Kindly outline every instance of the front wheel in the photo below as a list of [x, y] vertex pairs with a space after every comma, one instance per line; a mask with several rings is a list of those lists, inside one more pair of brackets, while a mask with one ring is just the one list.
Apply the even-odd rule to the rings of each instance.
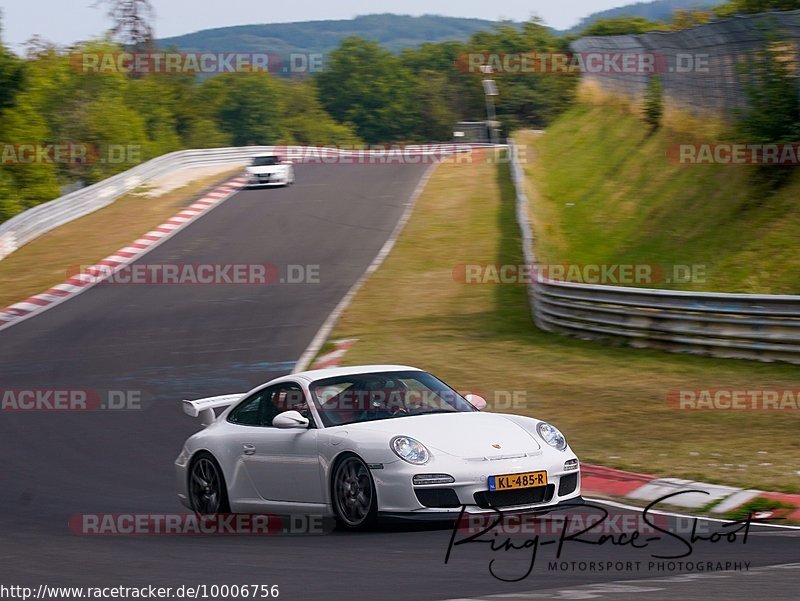
[[230, 509], [225, 481], [220, 466], [211, 454], [206, 452], [200, 452], [193, 461], [189, 477], [189, 496], [192, 509], [197, 513], [203, 515], [225, 514], [230, 513]]
[[377, 517], [377, 497], [373, 479], [366, 464], [357, 456], [352, 455], [346, 457], [337, 464], [333, 478], [333, 508], [340, 525], [349, 530], [364, 530], [374, 525]]

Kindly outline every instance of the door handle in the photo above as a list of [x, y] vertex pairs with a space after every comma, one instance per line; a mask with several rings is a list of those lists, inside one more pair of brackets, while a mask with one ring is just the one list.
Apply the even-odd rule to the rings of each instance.
[[255, 445], [251, 444], [243, 444], [242, 447], [244, 456], [245, 455], [254, 455], [256, 451], [256, 449]]

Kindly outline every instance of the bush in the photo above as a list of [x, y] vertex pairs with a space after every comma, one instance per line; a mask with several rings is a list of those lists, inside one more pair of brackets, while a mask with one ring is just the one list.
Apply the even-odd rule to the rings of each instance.
[[645, 104], [644, 108], [646, 121], [651, 125], [654, 130], [660, 126], [664, 108], [663, 97], [663, 86], [659, 76], [653, 76], [649, 80], [645, 95]]

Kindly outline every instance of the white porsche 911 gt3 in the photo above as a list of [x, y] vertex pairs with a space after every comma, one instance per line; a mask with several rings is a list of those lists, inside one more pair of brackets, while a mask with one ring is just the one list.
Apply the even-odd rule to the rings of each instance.
[[[486, 401], [474, 394], [463, 397], [429, 373], [403, 365], [338, 368], [305, 372], [278, 378], [249, 392], [183, 402], [186, 414], [200, 418], [205, 428], [188, 439], [175, 463], [179, 499], [189, 508], [201, 514], [228, 513], [268, 513], [336, 516], [338, 523], [349, 530], [369, 527], [380, 516], [437, 519], [455, 518], [464, 506], [469, 513], [486, 513], [498, 508], [514, 511], [546, 511], [563, 502], [580, 502], [579, 461], [558, 428], [533, 418], [484, 412]], [[227, 407], [218, 416], [214, 410]]]

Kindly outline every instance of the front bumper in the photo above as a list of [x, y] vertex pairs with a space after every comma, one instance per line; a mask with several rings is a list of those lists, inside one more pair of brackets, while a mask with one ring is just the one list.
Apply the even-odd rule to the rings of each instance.
[[[388, 521], [440, 522], [453, 521], [467, 515], [496, 515], [498, 511], [478, 509], [474, 506], [465, 506], [458, 510], [415, 511], [407, 512], [379, 512], [379, 518]], [[539, 515], [543, 515], [557, 511], [561, 511], [579, 507], [586, 502], [580, 494], [567, 500], [553, 504], [523, 509], [503, 508], [498, 510], [505, 513]]]
[[249, 173], [245, 175], [246, 179], [246, 187], [275, 187], [288, 185], [291, 181], [292, 177], [290, 173], [282, 171], [281, 172], [265, 174], [253, 174]]
[[245, 185], [245, 187], [250, 188], [280, 187], [288, 185], [289, 182], [285, 180], [279, 181], [275, 181], [263, 182], [252, 180], [254, 181], [248, 181]]
[[[400, 460], [371, 470], [378, 492], [379, 513], [386, 516], [429, 519], [448, 519], [459, 514], [463, 507], [470, 514], [494, 514], [497, 510], [512, 512], [532, 512], [549, 511], [566, 503], [581, 501], [580, 469], [565, 469], [565, 462], [578, 459], [572, 452], [544, 449], [540, 452], [512, 459], [473, 461], [437, 454], [433, 460], [424, 466], [415, 466]], [[538, 471], [547, 471], [547, 486], [499, 492], [489, 491], [489, 477]], [[425, 485], [415, 485], [412, 478], [422, 474], [445, 474], [453, 477], [453, 483]]]
[[188, 450], [184, 448], [174, 463], [177, 495], [180, 502], [189, 509], [192, 509], [188, 494], [188, 468], [190, 456]]

